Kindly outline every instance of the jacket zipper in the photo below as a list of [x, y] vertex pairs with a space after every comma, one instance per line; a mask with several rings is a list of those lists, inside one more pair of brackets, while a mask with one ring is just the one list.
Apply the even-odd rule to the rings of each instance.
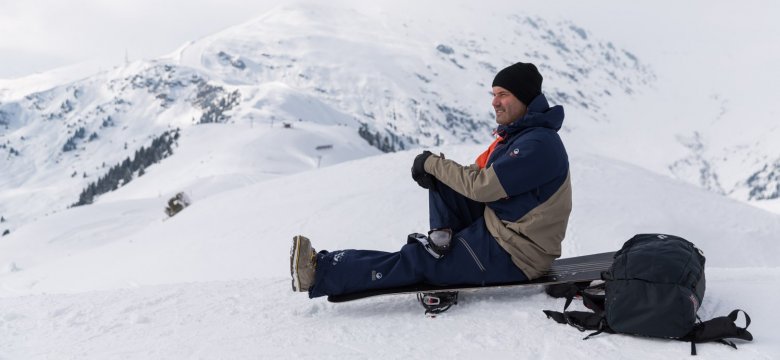
[[486, 271], [485, 267], [482, 264], [476, 255], [476, 254], [467, 242], [461, 237], [458, 238], [461, 242], [466, 248], [473, 258], [481, 271], [484, 272]]

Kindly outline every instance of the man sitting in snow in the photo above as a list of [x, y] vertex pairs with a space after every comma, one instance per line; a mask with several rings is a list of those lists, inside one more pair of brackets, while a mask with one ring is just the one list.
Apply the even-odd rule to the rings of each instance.
[[465, 166], [425, 151], [415, 158], [412, 169], [412, 178], [429, 193], [430, 230], [428, 235], [413, 234], [399, 252], [384, 252], [367, 250], [315, 251], [305, 236], [294, 236], [291, 252], [292, 287], [294, 291], [308, 291], [310, 298], [424, 283], [438, 285], [485, 284], [524, 281], [540, 276], [561, 253], [561, 245], [571, 210], [572, 196], [567, 153], [557, 132], [561, 127], [564, 115], [562, 106], [550, 106], [541, 91], [542, 77], [535, 66], [529, 63], [517, 63], [499, 71], [492, 84], [493, 106], [498, 126], [495, 132], [497, 139], [476, 160], [475, 164]]

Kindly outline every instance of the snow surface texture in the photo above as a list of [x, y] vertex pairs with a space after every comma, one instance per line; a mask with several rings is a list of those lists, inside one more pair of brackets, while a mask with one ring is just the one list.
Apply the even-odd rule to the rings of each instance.
[[[600, 335], [583, 342], [584, 333], [547, 319], [540, 309], [562, 310], [563, 302], [551, 299], [538, 288], [517, 288], [509, 290], [489, 290], [461, 295], [460, 303], [445, 314], [433, 319], [426, 318], [414, 295], [403, 295], [339, 304], [308, 300], [304, 295], [290, 293], [288, 279], [259, 279], [255, 280], [173, 285], [73, 295], [50, 295], [0, 300], [0, 332], [3, 336], [0, 352], [4, 359], [411, 359], [688, 359], [691, 345], [683, 342], [616, 335]], [[764, 299], [776, 298], [780, 293], [775, 285], [778, 272], [748, 271], [737, 274], [709, 271], [707, 295], [699, 314], [705, 318], [724, 315], [737, 305], [745, 307], [754, 318], [750, 328], [756, 338], [753, 343], [738, 343], [738, 351], [719, 344], [698, 344], [698, 359], [774, 359], [778, 356], [777, 336], [771, 323], [774, 305]], [[763, 300], [751, 300], [746, 294], [765, 286]]]
[[[293, 234], [308, 234], [317, 249], [366, 248], [395, 251], [404, 243], [406, 234], [427, 229], [426, 193], [409, 179], [409, 167], [417, 152], [403, 152], [361, 159], [256, 183], [196, 200], [193, 205], [171, 219], [161, 222], [164, 199], [117, 199], [53, 215], [12, 235], [0, 248], [0, 262], [18, 268], [0, 276], [0, 336], [4, 339], [0, 355], [11, 358], [242, 358], [314, 357], [339, 358], [472, 357], [485, 353], [499, 358], [622, 357], [644, 359], [687, 356], [689, 344], [607, 334], [582, 343], [580, 331], [547, 320], [540, 310], [562, 308], [562, 302], [545, 296], [540, 287], [466, 294], [448, 314], [433, 320], [425, 318], [413, 296], [375, 298], [346, 304], [333, 304], [290, 291], [289, 246]], [[708, 287], [700, 314], [705, 320], [741, 307], [753, 316], [754, 343], [740, 345], [737, 351], [719, 344], [701, 345], [698, 351], [707, 358], [773, 358], [780, 354], [780, 338], [771, 326], [779, 320], [772, 304], [779, 294], [775, 285], [779, 279], [776, 234], [780, 232], [778, 216], [627, 164], [570, 149], [575, 207], [564, 244], [564, 257], [614, 250], [635, 233], [652, 231], [681, 235], [695, 242], [707, 255]], [[433, 149], [466, 164], [481, 150], [478, 146]]]

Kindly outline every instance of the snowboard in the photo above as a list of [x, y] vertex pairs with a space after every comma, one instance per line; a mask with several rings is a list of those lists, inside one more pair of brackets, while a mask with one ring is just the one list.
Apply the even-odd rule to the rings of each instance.
[[347, 294], [331, 295], [327, 298], [329, 302], [340, 303], [378, 296], [389, 295], [422, 293], [445, 292], [477, 291], [483, 289], [535, 285], [549, 285], [563, 283], [588, 282], [601, 279], [601, 273], [609, 269], [613, 261], [614, 251], [595, 254], [558, 259], [553, 262], [549, 270], [539, 277], [530, 281], [521, 282], [498, 283], [482, 285], [472, 285], [468, 284], [439, 286], [424, 283], [392, 288], [376, 289]]

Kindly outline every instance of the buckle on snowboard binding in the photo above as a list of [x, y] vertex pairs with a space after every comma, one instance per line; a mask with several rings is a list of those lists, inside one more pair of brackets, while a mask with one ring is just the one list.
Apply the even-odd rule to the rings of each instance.
[[452, 291], [450, 292], [442, 292], [420, 293], [417, 294], [418, 300], [426, 310], [425, 315], [433, 317], [448, 310], [453, 305], [457, 305], [458, 299], [458, 291]]
[[429, 254], [436, 259], [439, 259], [445, 256], [450, 250], [450, 246], [452, 235], [452, 230], [448, 229], [435, 229], [430, 231], [427, 236], [419, 233], [413, 233], [408, 235], [407, 244], [416, 243], [420, 243]]

